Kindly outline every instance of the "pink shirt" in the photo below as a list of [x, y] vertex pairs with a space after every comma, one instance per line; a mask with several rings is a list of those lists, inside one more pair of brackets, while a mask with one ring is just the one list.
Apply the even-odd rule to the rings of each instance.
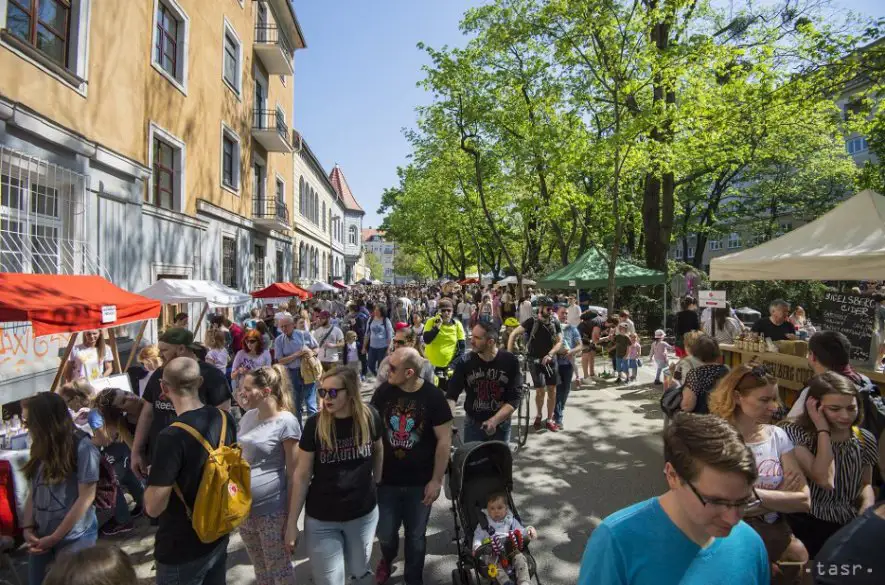
[[638, 341], [632, 345], [628, 348], [627, 359], [637, 359], [641, 352], [641, 346]]

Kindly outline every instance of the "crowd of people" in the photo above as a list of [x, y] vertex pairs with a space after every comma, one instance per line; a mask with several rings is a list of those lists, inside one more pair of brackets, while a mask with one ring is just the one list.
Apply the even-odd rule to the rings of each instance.
[[[627, 310], [611, 316], [596, 308], [582, 309], [574, 295], [558, 297], [476, 287], [358, 288], [343, 298], [297, 299], [235, 319], [221, 314], [209, 317], [203, 342], [197, 344], [184, 313], [159, 335], [157, 344], [139, 349], [138, 366], [129, 372], [132, 392], [111, 388], [94, 393], [89, 382], [105, 374], [107, 357], [100, 333], [87, 333], [65, 370], [67, 382], [57, 393], [40, 393], [22, 405], [33, 440], [25, 473], [31, 486], [23, 520], [31, 585], [57, 582], [55, 574], [88, 564], [127, 576], [126, 559], [96, 544], [99, 534], [110, 536], [131, 531], [134, 519], [145, 513], [157, 526], [154, 551], [157, 584], [225, 584], [229, 529], [208, 540], [199, 500], [207, 466], [216, 464], [222, 450], [248, 465], [250, 503], [236, 523], [260, 584], [290, 584], [294, 579], [292, 556], [302, 540], [315, 584], [386, 583], [394, 571], [401, 527], [404, 532], [404, 583], [422, 584], [430, 506], [439, 498], [451, 453], [455, 406], [463, 394], [465, 416], [459, 432], [464, 441], [510, 440], [512, 417], [523, 397], [523, 382], [534, 386], [537, 432], [560, 432], [570, 389], [594, 385], [609, 367], [617, 383], [635, 382], [643, 352], [641, 335]], [[842, 583], [826, 574], [838, 563], [854, 561], [876, 566], [867, 538], [882, 537], [885, 507], [875, 505], [881, 438], [863, 426], [863, 393], [873, 391], [872, 383], [849, 366], [849, 342], [841, 334], [823, 331], [809, 336], [809, 362], [816, 374], [789, 414], [779, 406], [776, 380], [757, 364], [725, 368], [718, 347], [739, 335], [743, 327], [726, 308], [702, 314], [689, 297], [677, 317], [674, 344], [662, 329], [654, 332], [648, 353], [659, 384], [677, 397], [663, 438], [668, 492], [607, 517], [592, 533], [582, 563], [579, 584], [710, 583], [796, 583]], [[795, 320], [805, 316], [779, 300], [754, 330], [776, 340], [798, 337]], [[484, 514], [490, 524], [514, 522], [499, 494], [490, 494]], [[502, 572], [522, 585], [530, 579], [522, 564]], [[381, 561], [369, 566], [374, 539], [380, 543]], [[111, 518], [99, 528], [99, 515]]]

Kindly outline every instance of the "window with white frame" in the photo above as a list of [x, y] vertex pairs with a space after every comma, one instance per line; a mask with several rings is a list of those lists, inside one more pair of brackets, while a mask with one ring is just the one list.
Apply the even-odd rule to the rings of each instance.
[[232, 237], [222, 237], [222, 284], [234, 288], [238, 288], [237, 279], [237, 246], [236, 239]]
[[239, 136], [230, 128], [222, 123], [222, 140], [221, 177], [222, 185], [232, 191], [239, 192], [241, 183], [240, 178], [241, 145]]
[[348, 238], [351, 245], [356, 245], [358, 236], [357, 232], [357, 228], [355, 225], [351, 225], [348, 230], [349, 234]]
[[71, 38], [71, 22], [72, 0], [6, 0], [6, 31], [12, 36], [35, 48], [57, 65], [69, 69], [69, 57], [72, 53]]
[[321, 220], [322, 222], [322, 229], [325, 233], [326, 229], [326, 205], [324, 201], [322, 204]]
[[694, 258], [695, 254], [695, 247], [693, 246], [689, 246], [687, 252], [687, 258], [690, 259]]
[[741, 247], [741, 238], [739, 233], [733, 233], [735, 232], [729, 234], [728, 241], [727, 245], [729, 249], [735, 249]]
[[181, 211], [184, 207], [185, 163], [185, 145], [179, 139], [151, 123], [149, 129], [149, 141], [150, 165], [152, 172], [150, 188], [145, 190], [145, 201], [155, 206], [177, 211]]
[[675, 248], [674, 253], [674, 258], [680, 261], [683, 257], [683, 249], [681, 245], [681, 244]]
[[709, 243], [710, 250], [713, 251], [718, 251], [722, 249], [722, 240], [718, 238], [714, 239], [711, 239]]
[[237, 96], [241, 96], [242, 84], [242, 47], [239, 38], [230, 23], [225, 19], [223, 43], [223, 79], [226, 84]]
[[255, 244], [254, 247], [254, 252], [253, 275], [252, 274], [253, 283], [252, 284], [253, 288], [263, 288], [265, 285], [265, 273], [266, 249], [264, 245]]
[[854, 137], [846, 140], [846, 148], [847, 152], [851, 155], [862, 152], [868, 150], [868, 143], [865, 137]]
[[9, 165], [0, 176], [0, 272], [21, 272], [47, 274], [58, 274], [62, 272], [62, 252], [60, 244], [63, 226], [63, 208], [70, 208], [65, 186], [55, 183], [49, 183], [50, 177], [44, 173], [33, 172]]
[[187, 54], [189, 19], [187, 15], [175, 0], [155, 0], [155, 6], [152, 53], [152, 66], [185, 94], [187, 91]]

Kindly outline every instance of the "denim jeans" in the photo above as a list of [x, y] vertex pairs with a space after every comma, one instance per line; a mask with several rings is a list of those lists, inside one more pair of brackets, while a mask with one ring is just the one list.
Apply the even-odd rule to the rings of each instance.
[[572, 376], [574, 368], [571, 363], [561, 364], [558, 365], [560, 381], [556, 390], [556, 397], [554, 411], [554, 422], [558, 424], [562, 424], [563, 418], [563, 414], [567, 399], [570, 392]]
[[668, 366], [667, 362], [657, 362], [656, 364], [657, 368], [655, 378], [655, 382], [657, 382], [661, 381], [661, 374], [664, 369], [668, 367]]
[[332, 522], [318, 520], [305, 515], [304, 530], [314, 585], [342, 585], [353, 579], [356, 585], [369, 585], [374, 583], [374, 577], [369, 565], [370, 557], [379, 516], [377, 505], [368, 515], [345, 522]]
[[399, 527], [403, 525], [405, 534], [404, 550], [405, 558], [404, 581], [405, 585], [423, 585], [423, 573], [426, 550], [426, 530], [430, 515], [431, 507], [423, 504], [424, 486], [395, 486], [381, 485], [378, 489], [378, 508], [380, 516], [377, 529], [377, 534], [383, 558], [391, 564], [396, 557], [399, 547]]
[[301, 373], [300, 368], [288, 368], [293, 389], [293, 399], [295, 406], [295, 413], [299, 423], [303, 425], [303, 417], [305, 405], [308, 417], [317, 413], [316, 383], [304, 384]]
[[370, 346], [367, 353], [367, 362], [369, 371], [374, 375], [377, 376], [378, 367], [380, 363], [385, 357], [387, 352], [387, 348], [374, 348]]
[[475, 421], [469, 417], [465, 417], [463, 429], [463, 438], [464, 442], [482, 442], [494, 440], [506, 442], [509, 442], [511, 433], [511, 421], [508, 420], [498, 425], [496, 432], [491, 436], [487, 435], [481, 427], [482, 421]]
[[41, 554], [29, 554], [28, 559], [28, 585], [41, 585], [49, 567], [60, 555], [73, 553], [96, 545], [98, 532], [97, 521], [93, 521], [92, 526], [83, 534], [77, 538], [63, 540], [46, 552]]
[[229, 540], [226, 536], [218, 544], [215, 549], [206, 555], [195, 560], [176, 565], [170, 565], [156, 562], [156, 585], [226, 585], [226, 572], [227, 550]]

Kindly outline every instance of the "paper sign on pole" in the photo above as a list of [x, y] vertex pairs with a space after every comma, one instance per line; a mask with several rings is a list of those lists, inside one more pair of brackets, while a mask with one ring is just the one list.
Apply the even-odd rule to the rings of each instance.
[[708, 308], [726, 308], [726, 291], [700, 291], [699, 296], [698, 303], [700, 307]]
[[102, 306], [102, 323], [114, 323], [117, 319], [117, 311], [115, 305], [110, 305], [108, 306]]
[[576, 281], [574, 280], [569, 280], [569, 287], [576, 287]]

